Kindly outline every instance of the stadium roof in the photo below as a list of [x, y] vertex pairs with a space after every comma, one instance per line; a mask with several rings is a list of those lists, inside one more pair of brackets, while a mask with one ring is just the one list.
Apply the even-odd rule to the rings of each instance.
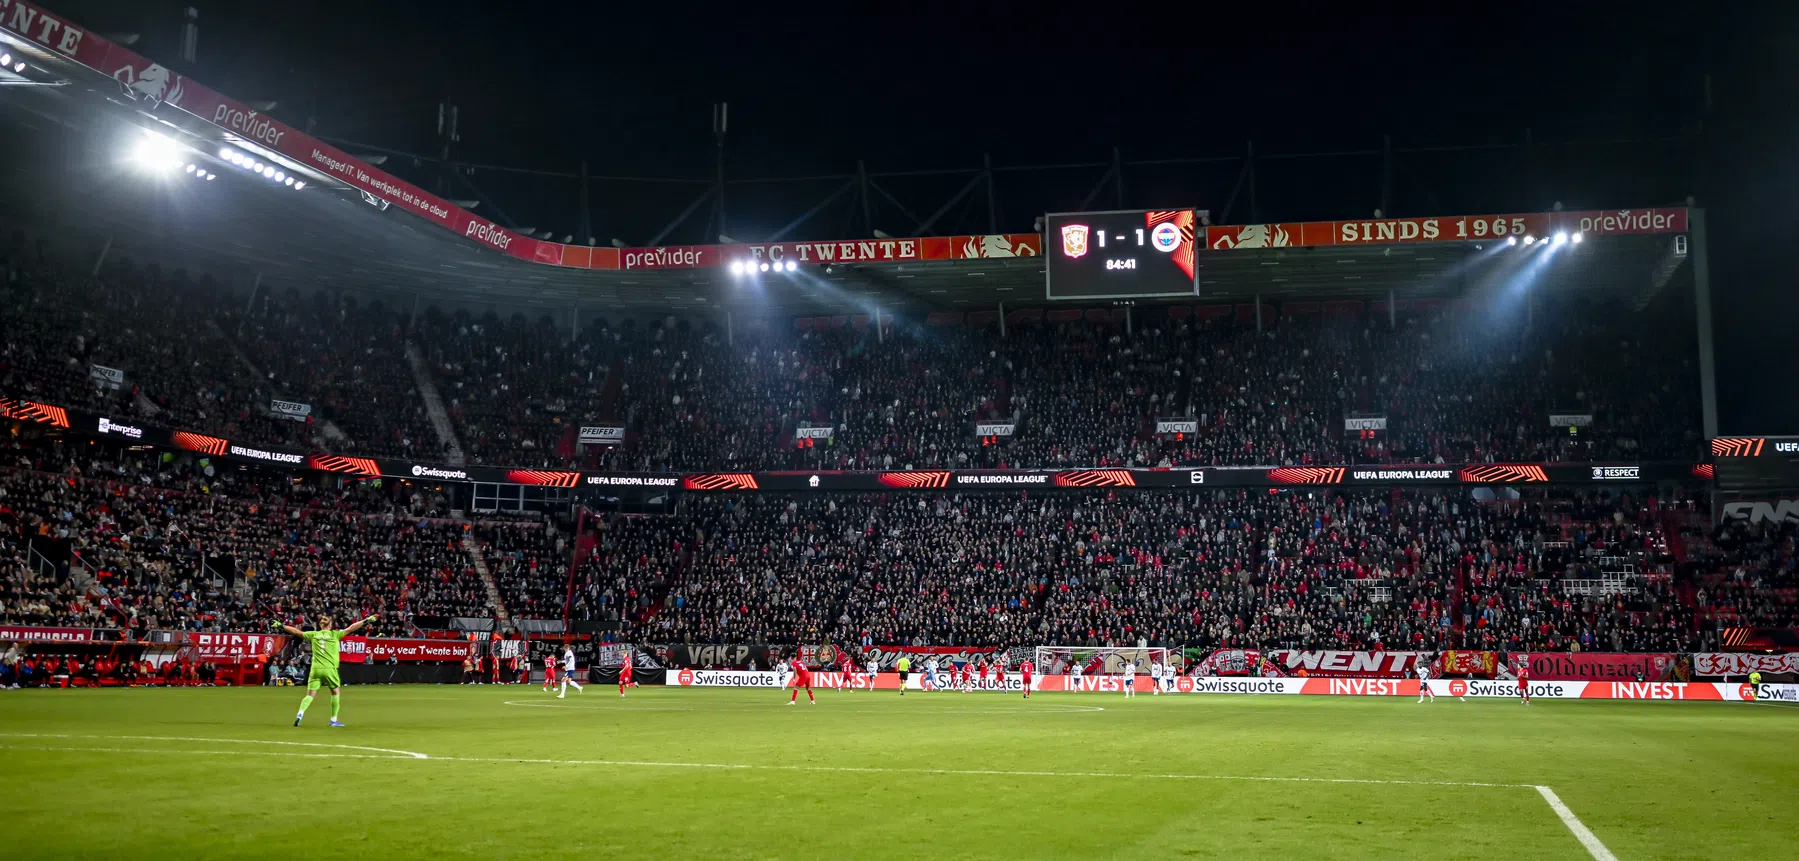
[[[60, 236], [120, 253], [279, 289], [328, 287], [404, 301], [516, 308], [691, 312], [734, 309], [753, 315], [982, 308], [1045, 303], [1042, 256], [840, 263], [755, 279], [734, 279], [718, 259], [696, 268], [600, 268], [602, 257], [617, 267], [621, 251], [552, 244], [510, 232], [433, 197], [452, 213], [437, 221], [404, 204], [430, 195], [321, 143], [316, 145], [351, 165], [341, 177], [292, 155], [291, 143], [311, 139], [283, 126], [286, 143], [274, 148], [305, 172], [310, 187], [299, 192], [233, 167], [217, 155], [224, 147], [255, 148], [254, 129], [189, 113], [210, 97], [225, 109], [237, 104], [88, 33], [80, 52], [20, 39], [13, 33], [7, 48], [29, 53], [32, 68], [0, 82], [0, 108], [7, 123], [31, 132], [6, 143], [12, 199]], [[1383, 297], [1392, 289], [1407, 295], [1457, 296], [1506, 268], [1490, 243], [1450, 242], [1339, 244], [1200, 253], [1198, 302]], [[1608, 236], [1563, 256], [1538, 280], [1554, 288], [1639, 294], [1659, 288], [1674, 273], [1669, 236], [1650, 233]], [[195, 183], [176, 176], [157, 183], [124, 167], [124, 145], [152, 128], [189, 143], [189, 157], [219, 179]], [[732, 246], [693, 246], [718, 257], [732, 254]], [[956, 244], [980, 236], [938, 240], [957, 257]], [[504, 237], [487, 243], [469, 239], [475, 231]], [[94, 44], [106, 46], [99, 59], [82, 59]], [[95, 65], [120, 65], [109, 75]]]

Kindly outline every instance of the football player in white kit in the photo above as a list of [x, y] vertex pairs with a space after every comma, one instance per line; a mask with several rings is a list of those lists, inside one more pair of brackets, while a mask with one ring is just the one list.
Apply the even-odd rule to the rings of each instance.
[[921, 680], [921, 688], [927, 679], [930, 683], [928, 690], [940, 690], [937, 675], [939, 665], [937, 659], [934, 657], [928, 657], [925, 661], [925, 678]]
[[787, 686], [792, 674], [791, 668], [786, 662], [776, 659], [772, 668], [777, 677], [777, 690], [784, 690]]
[[866, 666], [869, 686], [870, 690], [874, 690], [876, 685], [880, 669], [879, 663], [877, 659], [871, 656], [867, 661]]
[[580, 694], [583, 690], [583, 686], [572, 679], [577, 667], [576, 656], [571, 647], [566, 646], [562, 659], [562, 668], [561, 689], [557, 698], [565, 698], [567, 689], [572, 684]]
[[1124, 689], [1124, 693], [1127, 698], [1133, 698], [1135, 693], [1134, 689], [1135, 677], [1137, 670], [1135, 663], [1131, 661], [1125, 661], [1122, 668]]
[[1082, 679], [1083, 670], [1082, 666], [1078, 660], [1070, 662], [1068, 669], [1069, 683], [1070, 687], [1078, 690]]
[[1157, 697], [1161, 693], [1163, 669], [1161, 662], [1157, 660], [1151, 660], [1149, 672], [1152, 682], [1152, 695]]
[[1434, 704], [1435, 695], [1429, 684], [1431, 673], [1429, 664], [1427, 660], [1428, 656], [1420, 655], [1415, 673], [1419, 682], [1420, 692], [1418, 703], [1423, 703], [1427, 695]]

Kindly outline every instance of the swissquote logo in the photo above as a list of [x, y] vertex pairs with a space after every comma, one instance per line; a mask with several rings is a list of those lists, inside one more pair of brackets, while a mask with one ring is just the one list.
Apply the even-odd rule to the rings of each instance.
[[152, 63], [139, 71], [128, 65], [122, 66], [112, 76], [124, 85], [133, 98], [143, 98], [153, 105], [163, 103], [178, 107], [184, 92], [182, 78], [163, 66]]
[[689, 668], [683, 668], [678, 675], [678, 681], [680, 686], [689, 686], [693, 684], [694, 678], [694, 671]]
[[466, 471], [452, 470], [446, 470], [420, 465], [412, 465], [411, 474], [416, 477], [427, 477], [443, 479], [468, 479]]
[[1451, 679], [1448, 684], [1449, 695], [1459, 697], [1467, 696], [1469, 686], [1466, 680], [1460, 679]]

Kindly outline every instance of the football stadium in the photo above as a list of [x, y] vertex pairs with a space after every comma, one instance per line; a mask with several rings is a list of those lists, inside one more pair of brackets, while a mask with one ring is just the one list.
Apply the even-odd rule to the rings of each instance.
[[[486, 163], [465, 136], [485, 95], [425, 93], [375, 77], [329, 87], [340, 108], [408, 100], [429, 146], [351, 140], [236, 30], [189, 6], [0, 3], [0, 770], [11, 858], [272, 858], [324, 853], [382, 858], [1776, 858], [1793, 854], [1787, 814], [1799, 789], [1799, 425], [1737, 409], [1725, 368], [1776, 329], [1727, 326], [1738, 298], [1701, 171], [1709, 146], [1697, 133], [1440, 145], [1379, 138], [1352, 150], [1207, 143], [1064, 162], [975, 151], [947, 167], [831, 157], [824, 173], [757, 172], [773, 144], [721, 99], [686, 175]], [[948, 120], [891, 151], [962, 146]], [[415, 50], [452, 51], [443, 23], [419, 19]], [[302, 30], [258, 44], [312, 45]]]

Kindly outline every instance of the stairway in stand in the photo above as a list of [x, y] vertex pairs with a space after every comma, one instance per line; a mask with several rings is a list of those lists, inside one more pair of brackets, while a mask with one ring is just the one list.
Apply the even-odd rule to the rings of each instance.
[[422, 355], [415, 345], [409, 341], [406, 345], [405, 352], [432, 427], [447, 452], [447, 458], [452, 465], [461, 466], [466, 464], [466, 457], [455, 432], [440, 395]]
[[499, 589], [490, 569], [486, 563], [483, 550], [470, 532], [465, 532], [462, 538], [462, 546], [468, 554], [476, 571], [482, 579], [490, 604], [504, 629], [514, 629], [512, 618], [504, 603]]

